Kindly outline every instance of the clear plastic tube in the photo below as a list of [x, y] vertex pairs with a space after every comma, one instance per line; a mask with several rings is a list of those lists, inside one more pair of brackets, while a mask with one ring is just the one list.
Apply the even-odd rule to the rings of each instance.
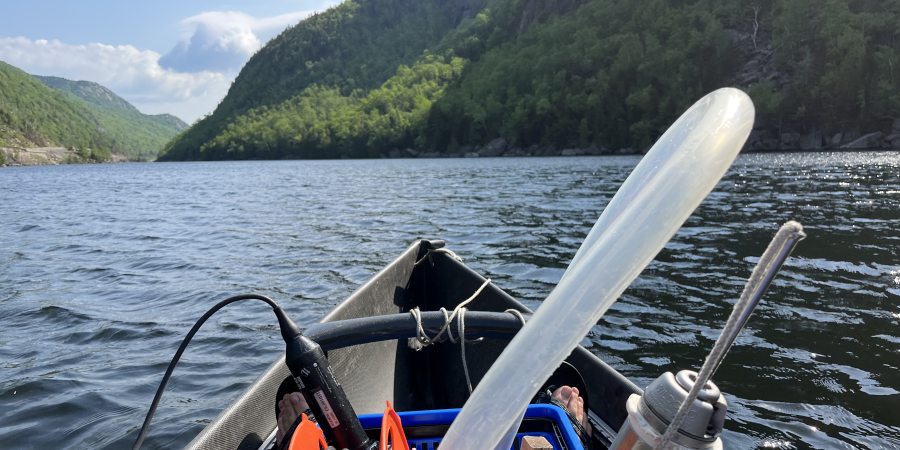
[[470, 450], [495, 448], [514, 424], [521, 420], [521, 413], [540, 387], [621, 294], [663, 247], [722, 177], [738, 154], [753, 127], [754, 113], [752, 102], [744, 92], [731, 88], [723, 88], [707, 95], [686, 111], [664, 134], [636, 167], [608, 205], [587, 237], [561, 280], [527, 324], [511, 342], [478, 385], [442, 441], [441, 450]]

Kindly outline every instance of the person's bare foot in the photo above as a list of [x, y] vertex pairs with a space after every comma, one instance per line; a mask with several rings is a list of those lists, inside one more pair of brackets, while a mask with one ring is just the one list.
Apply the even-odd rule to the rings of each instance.
[[552, 396], [557, 399], [566, 404], [566, 409], [574, 415], [577, 420], [579, 420], [587, 432], [588, 436], [592, 436], [592, 429], [588, 419], [587, 411], [584, 411], [584, 400], [579, 396], [579, 392], [577, 388], [572, 388], [568, 386], [562, 386], [552, 393]]
[[303, 396], [299, 393], [295, 392], [286, 395], [278, 403], [280, 413], [277, 422], [278, 429], [276, 433], [276, 442], [280, 447], [284, 434], [293, 424], [299, 415], [308, 409], [308, 405]]

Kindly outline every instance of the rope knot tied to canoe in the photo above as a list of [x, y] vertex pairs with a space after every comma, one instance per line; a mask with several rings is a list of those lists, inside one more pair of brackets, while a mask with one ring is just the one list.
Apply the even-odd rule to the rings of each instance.
[[[435, 336], [429, 337], [423, 328], [421, 312], [418, 307], [409, 310], [416, 322], [416, 338], [409, 338], [409, 347], [417, 351], [431, 345], [449, 340], [454, 344], [459, 340], [461, 347], [461, 358], [468, 388], [470, 393], [473, 391], [465, 355], [465, 342], [482, 342], [483, 338], [471, 340], [465, 338], [465, 329], [464, 318], [467, 310], [465, 306], [471, 302], [492, 282], [487, 278], [484, 283], [478, 288], [472, 296], [458, 304], [450, 314], [444, 307], [440, 308], [445, 320], [444, 324]], [[457, 323], [458, 338], [454, 337], [451, 328], [452, 321], [459, 315], [459, 319]], [[524, 326], [526, 322], [524, 317], [519, 311], [512, 309], [505, 310], [518, 317]], [[439, 249], [434, 252], [449, 252], [454, 258], [461, 259], [449, 250]], [[428, 255], [415, 264], [421, 263]]]

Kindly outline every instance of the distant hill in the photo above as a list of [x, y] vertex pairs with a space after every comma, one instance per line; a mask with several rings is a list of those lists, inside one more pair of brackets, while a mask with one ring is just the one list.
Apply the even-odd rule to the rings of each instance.
[[137, 108], [107, 88], [97, 83], [86, 81], [74, 81], [59, 77], [32, 75], [37, 79], [54, 90], [71, 93], [85, 101], [108, 110], [130, 113], [137, 113], [138, 117], [142, 117], [179, 131], [183, 131], [190, 126], [180, 119], [169, 114], [147, 115], [140, 113]]
[[59, 77], [32, 75], [37, 79], [49, 87], [59, 91], [71, 93], [88, 102], [110, 110], [117, 110], [134, 112], [138, 112], [138, 109], [117, 95], [109, 89], [97, 83], [86, 81], [74, 81]]
[[99, 156], [110, 153], [122, 155], [132, 160], [153, 160], [164, 144], [186, 128], [187, 124], [173, 116], [165, 114], [155, 116], [142, 114], [132, 105], [108, 89], [96, 83], [69, 80], [55, 77], [34, 77], [11, 65], [0, 62], [0, 147], [28, 147], [57, 146], [96, 149]]
[[164, 125], [174, 129], [180, 132], [185, 130], [189, 128], [188, 124], [177, 117], [169, 114], [160, 114], [156, 115], [146, 115], [147, 117], [156, 122]]
[[92, 144], [100, 138], [99, 126], [92, 114], [88, 111], [85, 102], [73, 101], [62, 94], [47, 87], [23, 71], [0, 61], [0, 146], [8, 147], [47, 146], [55, 144], [79, 146], [82, 142]]
[[270, 41], [249, 60], [216, 110], [166, 145], [160, 160], [283, 158], [379, 157], [395, 148], [442, 154], [467, 152], [503, 137], [512, 149], [609, 148], [631, 153], [647, 147], [693, 102], [717, 88], [734, 85], [747, 91], [757, 104], [758, 127], [751, 138], [760, 149], [801, 147], [812, 149], [854, 138], [867, 133], [891, 133], [891, 122], [900, 115], [900, 3], [877, 0], [793, 0], [748, 2], [744, 0], [430, 0], [348, 0], [304, 20]]

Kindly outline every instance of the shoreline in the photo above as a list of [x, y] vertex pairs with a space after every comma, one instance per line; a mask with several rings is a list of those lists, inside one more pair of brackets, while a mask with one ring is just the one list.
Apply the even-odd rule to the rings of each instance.
[[[642, 156], [647, 152], [624, 152], [602, 153], [574, 152], [568, 153], [564, 150], [562, 153], [548, 154], [504, 154], [496, 156], [483, 156], [478, 154], [461, 156], [455, 155], [440, 154], [436, 156], [432, 154], [423, 154], [416, 156], [408, 156], [386, 157], [383, 155], [379, 158], [332, 158], [335, 159], [445, 159], [468, 158], [493, 158], [516, 157], [558, 157], [581, 156]], [[874, 152], [900, 152], [900, 147], [896, 148], [823, 148], [806, 150], [798, 149], [745, 150], [741, 150], [740, 154], [801, 153], [851, 153]], [[287, 157], [278, 160], [302, 160], [305, 158], [293, 158]]]
[[82, 158], [72, 147], [0, 147], [0, 152], [4, 153], [0, 157], [0, 167], [11, 167], [53, 165], [84, 164], [103, 164], [129, 162], [124, 156], [113, 154], [112, 160], [101, 162], [95, 160]]
[[[113, 155], [113, 160], [102, 162], [79, 157], [74, 151], [61, 147], [13, 148], [0, 147], [0, 151], [5, 152], [5, 163], [0, 164], [0, 168], [51, 165], [108, 164], [128, 163], [133, 162], [138, 163], [142, 161], [130, 161], [120, 155]], [[456, 155], [433, 153], [424, 153], [413, 155], [382, 156], [378, 158], [356, 158], [344, 156], [337, 158], [312, 159], [287, 157], [278, 159], [216, 160], [208, 160], [210, 162], [219, 161], [283, 161], [306, 160], [341, 160], [350, 159], [354, 160], [377, 159], [448, 159], [471, 158], [503, 158], [514, 157], [531, 158], [554, 157], [589, 156], [643, 156], [642, 152], [625, 152], [589, 153], [581, 149], [567, 149], [562, 151], [546, 154], [521, 154], [481, 155], [474, 152], [464, 155]], [[763, 154], [782, 153], [786, 154], [807, 153], [851, 153], [874, 152], [900, 152], [900, 148], [876, 148], [870, 149], [848, 148], [822, 148], [810, 150], [790, 149], [756, 150], [744, 150], [740, 154]], [[182, 160], [184, 161], [143, 161], [144, 162], [198, 162], [207, 160]]]
[[[246, 161], [327, 161], [350, 160], [371, 160], [394, 159], [462, 159], [465, 157], [444, 155], [440, 156], [405, 156], [393, 158], [388, 157], [374, 158], [295, 158], [287, 157], [276, 159], [246, 159], [196, 160], [152, 161], [162, 163], [201, 162], [223, 162]], [[788, 149], [743, 151], [739, 154], [767, 154], [782, 153], [786, 154], [843, 153], [886, 152], [896, 152], [900, 153], [900, 148], [893, 148], [889, 149], [828, 149], [806, 150]], [[569, 155], [527, 155], [517, 156], [513, 155], [509, 156], [473, 156], [469, 158], [486, 158], [495, 159], [512, 157], [527, 158], [559, 157], [582, 156], [599, 156], [603, 157], [612, 156], [643, 156], [642, 153], [624, 153], [620, 154], [609, 154], [593, 155], [589, 154]]]

